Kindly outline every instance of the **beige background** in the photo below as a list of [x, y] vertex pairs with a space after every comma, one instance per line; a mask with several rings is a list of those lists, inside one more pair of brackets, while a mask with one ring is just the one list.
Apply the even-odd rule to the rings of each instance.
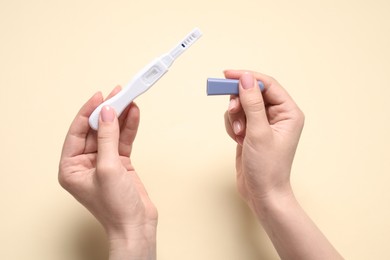
[[143, 114], [133, 158], [136, 167], [159, 210], [158, 259], [217, 259], [232, 260], [278, 259], [277, 255], [265, 234], [235, 191], [234, 160], [235, 145], [224, 132], [223, 114], [228, 104], [228, 97], [207, 97], [205, 93], [206, 77], [222, 77], [222, 70], [229, 68], [246, 68], [272, 75], [289, 91], [306, 115], [306, 123], [294, 165], [292, 179], [295, 191], [303, 206], [326, 235], [347, 259], [390, 259], [388, 244], [390, 240], [390, 172], [389, 139], [390, 5], [388, 1], [335, 0], [319, 1], [304, 0], [178, 1], [75, 1], [0, 1], [0, 163], [1, 167], [0, 196], [0, 259], [79, 260], [106, 258], [105, 237], [99, 225], [57, 182], [57, 166], [63, 139], [71, 121], [81, 105], [98, 89], [107, 94], [117, 84], [124, 84], [149, 61], [168, 50], [197, 25], [204, 33], [202, 39], [175, 62], [170, 72], [147, 93], [137, 100]]

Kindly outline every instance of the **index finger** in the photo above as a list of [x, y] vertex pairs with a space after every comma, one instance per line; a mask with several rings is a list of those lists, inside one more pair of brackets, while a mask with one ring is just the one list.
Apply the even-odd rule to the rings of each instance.
[[225, 77], [230, 78], [239, 79], [243, 73], [249, 72], [253, 74], [256, 79], [262, 81], [264, 85], [264, 89], [262, 93], [265, 102], [270, 105], [279, 105], [285, 103], [295, 103], [294, 102], [286, 90], [273, 78], [267, 75], [258, 72], [245, 70], [224, 70]]

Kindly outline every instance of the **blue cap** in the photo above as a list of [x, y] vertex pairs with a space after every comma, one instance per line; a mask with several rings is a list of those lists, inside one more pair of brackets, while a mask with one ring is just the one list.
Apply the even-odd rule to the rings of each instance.
[[[208, 78], [207, 81], [207, 95], [238, 95], [239, 93], [238, 87], [239, 85], [239, 80], [235, 79], [228, 79], [212, 78]], [[263, 82], [259, 81], [258, 82], [259, 87], [262, 91], [264, 90], [264, 86]]]

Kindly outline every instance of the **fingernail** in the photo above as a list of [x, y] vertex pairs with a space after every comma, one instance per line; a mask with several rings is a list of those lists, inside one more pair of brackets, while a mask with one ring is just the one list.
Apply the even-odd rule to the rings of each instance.
[[234, 121], [233, 124], [233, 130], [236, 135], [239, 135], [242, 129], [242, 125], [241, 125], [240, 121]]
[[241, 84], [244, 89], [249, 89], [253, 87], [254, 85], [254, 79], [253, 75], [247, 72], [243, 74], [240, 79]]
[[103, 122], [113, 122], [115, 118], [115, 113], [114, 109], [109, 106], [104, 106], [101, 110], [101, 117]]
[[228, 109], [229, 111], [233, 110], [236, 106], [237, 102], [235, 98], [232, 98], [229, 103]]

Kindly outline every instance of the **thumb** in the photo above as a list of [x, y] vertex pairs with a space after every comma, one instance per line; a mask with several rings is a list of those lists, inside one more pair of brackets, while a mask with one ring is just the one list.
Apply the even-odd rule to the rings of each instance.
[[246, 116], [247, 126], [247, 132], [257, 132], [263, 130], [268, 129], [269, 125], [266, 113], [265, 106], [261, 91], [257, 84], [258, 84], [254, 77], [252, 73], [247, 72], [242, 74], [239, 81], [239, 96], [241, 104]]
[[105, 106], [101, 109], [99, 121], [99, 126], [97, 136], [98, 153], [97, 162], [97, 167], [102, 169], [107, 167], [111, 169], [116, 166], [119, 159], [118, 145], [119, 139], [119, 126], [117, 116], [115, 110], [109, 106]]

